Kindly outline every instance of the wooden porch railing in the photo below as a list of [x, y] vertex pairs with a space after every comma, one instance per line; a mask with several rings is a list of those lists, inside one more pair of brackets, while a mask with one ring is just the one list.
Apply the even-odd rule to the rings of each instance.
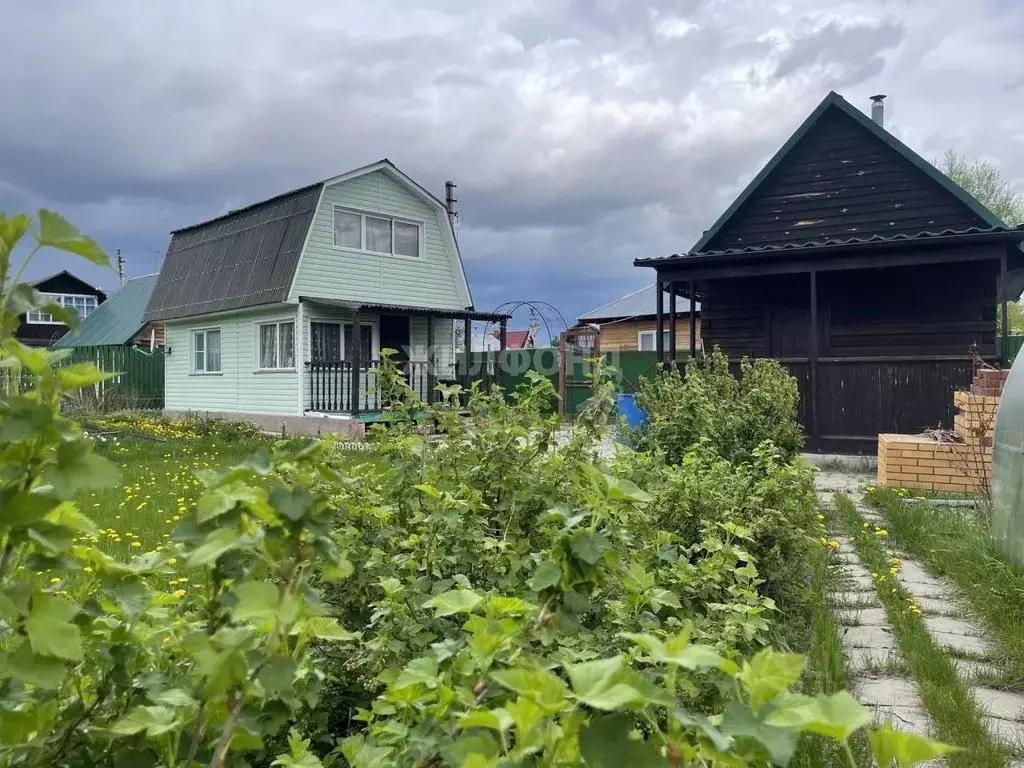
[[[310, 411], [330, 413], [350, 413], [382, 410], [382, 406], [376, 371], [380, 364], [378, 359], [359, 364], [359, 385], [356, 391], [356, 402], [353, 401], [353, 362], [346, 360], [321, 360], [306, 362]], [[428, 363], [421, 361], [406, 361], [397, 363], [405, 374], [407, 383], [412, 387], [421, 400], [428, 401], [428, 395], [432, 394], [428, 382]]]

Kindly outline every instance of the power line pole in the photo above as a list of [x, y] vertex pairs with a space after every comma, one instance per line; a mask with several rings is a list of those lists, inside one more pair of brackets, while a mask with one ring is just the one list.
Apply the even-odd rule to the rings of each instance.
[[116, 250], [117, 273], [119, 282], [119, 287], [123, 287], [125, 279], [124, 268], [124, 260], [120, 246]]

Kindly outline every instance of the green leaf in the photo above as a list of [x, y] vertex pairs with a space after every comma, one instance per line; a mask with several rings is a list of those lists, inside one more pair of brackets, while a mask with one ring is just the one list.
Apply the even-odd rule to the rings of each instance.
[[137, 706], [109, 727], [109, 731], [113, 734], [127, 736], [145, 732], [148, 736], [155, 737], [174, 730], [176, 714], [174, 709], [164, 706]]
[[753, 706], [757, 708], [787, 689], [799, 679], [803, 671], [805, 661], [802, 656], [795, 654], [779, 653], [769, 649], [763, 649], [749, 663], [745, 663], [739, 677], [741, 682], [750, 694]]
[[539, 668], [512, 667], [492, 673], [492, 678], [502, 686], [517, 693], [530, 700], [546, 712], [553, 713], [560, 711], [565, 703], [568, 691], [564, 682], [550, 671]]
[[1, 495], [3, 513], [0, 517], [0, 530], [17, 530], [31, 525], [43, 519], [61, 503], [58, 497], [48, 493], [29, 491], [21, 491], [11, 488]]
[[33, 599], [32, 609], [25, 623], [25, 631], [34, 653], [45, 656], [51, 656], [78, 662], [83, 656], [81, 635], [78, 626], [70, 622], [77, 610], [74, 605], [54, 595], [40, 594]]
[[25, 641], [13, 652], [0, 657], [0, 668], [3, 672], [0, 676], [14, 678], [27, 684], [50, 690], [58, 688], [64, 681], [67, 674], [67, 667], [64, 661], [56, 658], [40, 656], [33, 653], [29, 644]]
[[630, 717], [623, 713], [594, 717], [581, 731], [579, 737], [580, 752], [587, 766], [594, 768], [666, 768], [670, 765], [657, 745], [633, 736], [634, 726]]
[[595, 564], [600, 560], [602, 553], [610, 547], [610, 542], [603, 536], [587, 531], [579, 531], [571, 536], [569, 540], [570, 550], [581, 560], [591, 565]]
[[423, 608], [434, 608], [436, 617], [450, 616], [459, 613], [469, 613], [484, 599], [471, 589], [457, 589], [447, 591], [428, 600], [423, 604]]
[[619, 656], [566, 666], [573, 692], [578, 699], [589, 706], [599, 710], [611, 711], [642, 702], [646, 699], [645, 691], [635, 684], [635, 674], [625, 666], [621, 657]]
[[38, 241], [41, 245], [54, 247], [83, 257], [95, 264], [103, 266], [110, 266], [109, 258], [94, 240], [83, 235], [62, 216], [46, 209], [39, 209], [38, 214], [39, 229]]
[[316, 616], [304, 619], [298, 626], [298, 632], [307, 636], [322, 640], [344, 642], [354, 639], [356, 635], [344, 629], [335, 618]]
[[31, 224], [31, 217], [25, 214], [18, 214], [8, 218], [5, 214], [0, 213], [0, 256], [7, 259]]
[[234, 509], [237, 504], [242, 503], [258, 504], [265, 501], [265, 495], [262, 490], [251, 487], [242, 481], [235, 481], [212, 489], [203, 494], [198, 501], [196, 519], [200, 524], [216, 518]]
[[279, 697], [292, 691], [294, 687], [295, 676], [298, 668], [295, 660], [288, 656], [277, 656], [268, 660], [260, 671], [258, 679], [270, 697]]
[[844, 690], [831, 696], [812, 697], [801, 695], [792, 695], [787, 697], [772, 709], [764, 721], [770, 725], [797, 729], [820, 734], [839, 741], [846, 741], [852, 733], [871, 722], [873, 718], [871, 712]]
[[263, 621], [273, 619], [288, 626], [298, 618], [299, 608], [297, 601], [291, 595], [283, 595], [280, 589], [274, 584], [266, 581], [254, 582], [250, 581], [237, 585], [234, 590], [234, 595], [238, 601], [232, 612], [234, 619], [240, 622], [250, 620]]
[[727, 705], [720, 728], [723, 735], [752, 740], [764, 748], [775, 763], [786, 766], [794, 754], [799, 734], [798, 730], [775, 727], [758, 720], [750, 709], [740, 702], [734, 701]]
[[328, 582], [339, 581], [349, 578], [354, 572], [354, 565], [348, 560], [343, 558], [336, 564], [327, 566], [323, 569], [322, 574], [323, 580]]
[[188, 558], [189, 567], [199, 567], [212, 564], [221, 556], [231, 550], [247, 547], [250, 543], [249, 539], [236, 531], [229, 529], [218, 529], [209, 534], [204, 541]]
[[546, 560], [538, 566], [531, 579], [530, 586], [533, 591], [538, 592], [557, 585], [561, 577], [561, 570], [558, 564], [551, 560]]
[[79, 363], [68, 366], [61, 366], [57, 371], [60, 384], [65, 391], [72, 391], [93, 385], [100, 382], [114, 378], [116, 374], [103, 372], [91, 363]]
[[194, 706], [198, 704], [195, 699], [184, 690], [175, 688], [163, 691], [152, 698], [155, 703], [177, 708]]
[[270, 493], [270, 503], [282, 516], [294, 522], [300, 520], [310, 512], [313, 506], [314, 499], [310, 492], [303, 487], [298, 487], [291, 489], [278, 487]]
[[645, 503], [653, 500], [653, 497], [630, 480], [619, 478], [609, 475], [605, 475], [608, 486], [608, 498], [616, 500], [628, 500]]
[[535, 612], [538, 610], [535, 606], [519, 598], [500, 595], [491, 595], [487, 600], [487, 606], [488, 612], [498, 616], [520, 616]]
[[486, 728], [500, 732], [504, 732], [514, 724], [510, 715], [503, 710], [484, 710], [478, 709], [463, 714], [459, 720], [459, 727], [464, 730], [472, 728]]
[[632, 641], [646, 650], [651, 660], [657, 663], [670, 664], [692, 670], [700, 668], [720, 668], [727, 667], [729, 663], [719, 653], [709, 646], [689, 644], [688, 634], [680, 633], [663, 641], [651, 635], [624, 633], [621, 636]]
[[659, 588], [653, 590], [651, 600], [652, 607], [657, 610], [664, 606], [668, 606], [679, 610], [682, 606], [678, 597], [675, 593], [665, 589]]
[[431, 656], [425, 656], [410, 661], [399, 675], [391, 687], [397, 691], [410, 686], [420, 684], [430, 688], [436, 687], [439, 667], [437, 660]]
[[88, 535], [95, 535], [98, 531], [94, 522], [80, 511], [75, 503], [66, 501], [59, 504], [46, 515], [46, 520], [55, 525], [63, 526]]
[[56, 463], [50, 469], [47, 478], [56, 493], [63, 498], [69, 498], [85, 490], [95, 490], [117, 485], [120, 481], [120, 473], [116, 466], [107, 459], [91, 452], [86, 441], [68, 441], [60, 444], [55, 453]]
[[906, 768], [934, 758], [962, 751], [961, 748], [937, 742], [907, 731], [895, 730], [886, 724], [874, 731], [868, 731], [867, 737], [872, 746], [877, 763], [882, 768], [891, 768], [894, 762], [898, 768]]

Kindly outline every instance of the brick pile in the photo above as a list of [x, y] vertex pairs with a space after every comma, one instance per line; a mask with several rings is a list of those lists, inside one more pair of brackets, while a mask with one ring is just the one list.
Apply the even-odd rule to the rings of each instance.
[[1008, 371], [980, 370], [975, 376], [970, 390], [954, 392], [954, 405], [959, 411], [953, 420], [957, 441], [941, 441], [930, 435], [880, 434], [878, 442], [878, 485], [952, 492], [987, 492], [991, 483], [992, 445], [997, 408]]

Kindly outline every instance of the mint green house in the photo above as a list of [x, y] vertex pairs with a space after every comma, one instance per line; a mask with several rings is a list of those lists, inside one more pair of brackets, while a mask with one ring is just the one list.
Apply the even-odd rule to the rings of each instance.
[[488, 320], [504, 330], [505, 315], [475, 312], [459, 248], [446, 205], [386, 159], [174, 232], [144, 319], [165, 324], [165, 407], [171, 413], [189, 412], [248, 419], [272, 428], [291, 425], [290, 431], [332, 430], [356, 432], [361, 430], [345, 423], [366, 421], [381, 405], [375, 382], [381, 349], [393, 348], [409, 382], [426, 401], [437, 383], [455, 379], [456, 326], [468, 341], [471, 320]]

